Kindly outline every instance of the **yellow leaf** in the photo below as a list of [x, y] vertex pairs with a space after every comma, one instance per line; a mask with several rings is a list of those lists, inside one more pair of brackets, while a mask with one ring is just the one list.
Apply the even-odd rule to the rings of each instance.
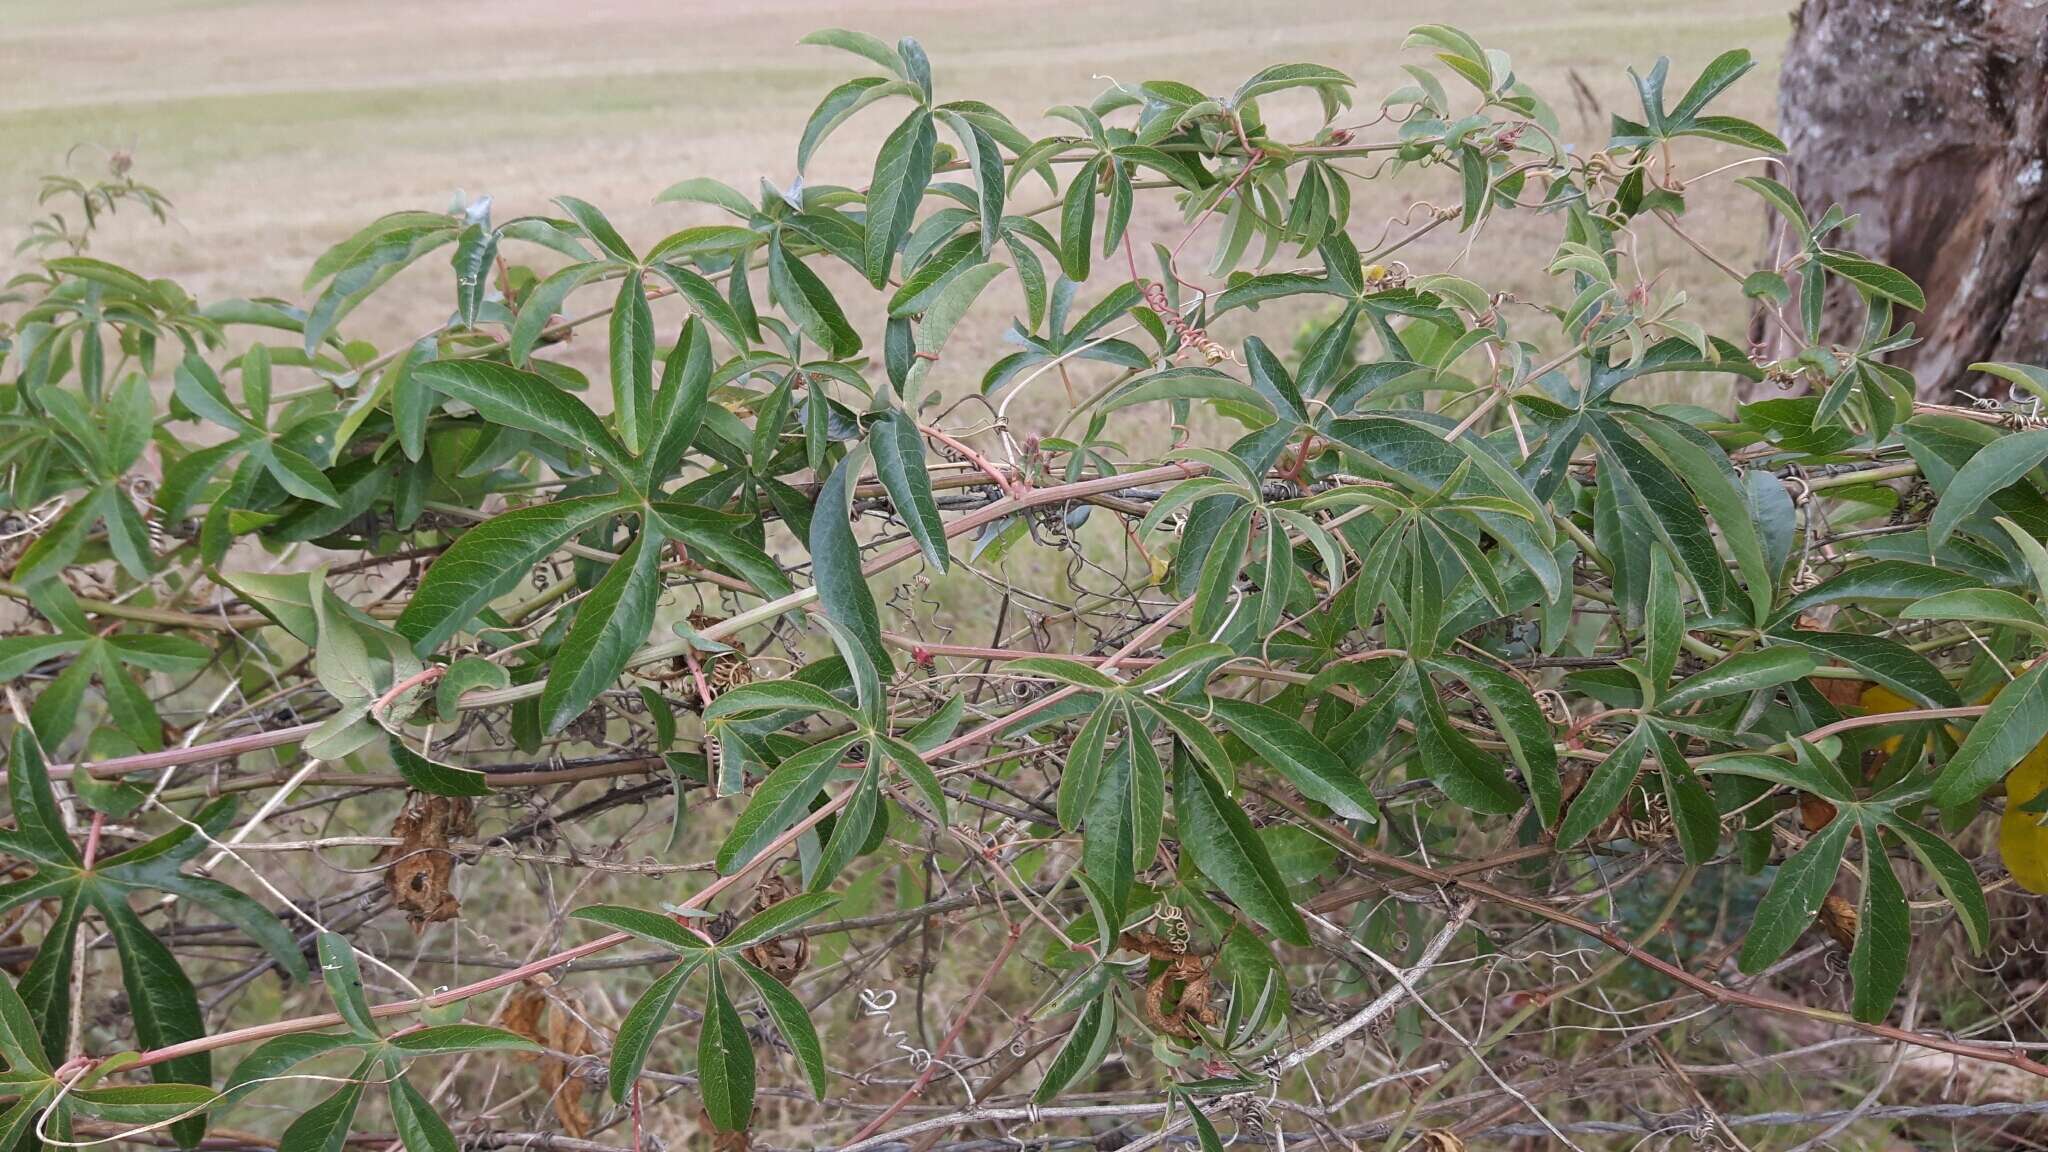
[[2000, 847], [2003, 862], [2017, 884], [2031, 892], [2048, 895], [2048, 828], [2041, 825], [2042, 815], [2020, 810], [2048, 789], [2048, 740], [2033, 749], [2006, 778], [2006, 806], [2001, 820]]

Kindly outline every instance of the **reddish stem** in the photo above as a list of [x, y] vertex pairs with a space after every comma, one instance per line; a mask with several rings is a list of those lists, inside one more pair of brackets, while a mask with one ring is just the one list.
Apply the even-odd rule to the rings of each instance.
[[83, 851], [82, 868], [89, 871], [94, 865], [97, 856], [105, 817], [102, 813], [94, 812]]
[[1006, 495], [1014, 499], [1022, 499], [1029, 491], [1029, 487], [1019, 479], [1013, 480], [1005, 476], [1003, 472], [983, 455], [962, 441], [937, 427], [919, 424], [919, 428], [922, 433], [943, 444], [984, 473]]

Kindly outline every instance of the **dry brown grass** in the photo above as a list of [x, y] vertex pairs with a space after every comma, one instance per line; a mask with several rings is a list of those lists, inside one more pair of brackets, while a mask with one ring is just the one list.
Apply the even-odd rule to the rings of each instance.
[[[943, 93], [991, 100], [1041, 128], [1045, 106], [1090, 99], [1110, 75], [1126, 82], [1169, 76], [1222, 90], [1262, 65], [1302, 58], [1353, 72], [1368, 103], [1403, 80], [1396, 66], [1404, 28], [1423, 19], [1453, 22], [1514, 53], [1517, 71], [1550, 97], [1581, 140], [1600, 133], [1573, 109], [1566, 74], [1576, 68], [1605, 106], [1630, 107], [1626, 67], [1668, 52], [1681, 79], [1723, 48], [1749, 46], [1767, 65], [1735, 91], [1731, 110], [1770, 121], [1773, 73], [1784, 35], [1785, 0], [1742, 0], [1706, 5], [1675, 2], [1451, 0], [1420, 7], [1377, 0], [1301, 0], [1287, 5], [1139, 0], [1043, 5], [784, 1], [735, 5], [627, 0], [474, 4], [173, 2], [61, 5], [42, 0], [0, 1], [0, 221], [27, 219], [38, 174], [66, 167], [95, 171], [111, 148], [135, 153], [139, 173], [175, 199], [177, 216], [168, 231], [124, 219], [100, 245], [102, 254], [181, 281], [201, 296], [270, 294], [302, 299], [298, 283], [317, 252], [381, 211], [446, 205], [456, 188], [495, 195], [499, 217], [545, 209], [547, 197], [568, 191], [604, 206], [632, 241], [647, 244], [695, 218], [690, 209], [652, 204], [655, 192], [686, 175], [713, 175], [751, 192], [760, 176], [786, 182], [793, 173], [795, 139], [819, 94], [860, 67], [851, 57], [794, 43], [806, 30], [830, 24], [919, 37], [929, 46]], [[415, 306], [439, 307], [442, 283], [422, 269], [420, 294], [373, 302], [350, 331], [386, 342], [423, 327]], [[813, 179], [859, 180], [886, 119], [859, 119], [822, 153]], [[1753, 242], [1750, 204], [1734, 198], [1733, 211], [1703, 210], [1701, 231], [1734, 248]], [[1482, 279], [1541, 251], [1492, 239], [1469, 262]], [[1353, 225], [1368, 236], [1400, 201], [1392, 195], [1360, 204]], [[1399, 197], [1445, 196], [1447, 181], [1407, 181]], [[987, 337], [999, 326], [993, 315], [967, 337]], [[1673, 254], [1668, 238], [1654, 239], [1652, 257]]]

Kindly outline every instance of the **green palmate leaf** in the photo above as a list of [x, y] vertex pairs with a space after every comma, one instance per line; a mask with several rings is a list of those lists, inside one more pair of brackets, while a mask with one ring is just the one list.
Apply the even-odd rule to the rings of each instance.
[[875, 666], [885, 673], [892, 667], [882, 643], [879, 614], [861, 562], [859, 544], [848, 521], [852, 490], [866, 453], [854, 452], [843, 459], [821, 486], [808, 540], [818, 595], [827, 612], [862, 642]]
[[755, 1087], [755, 1068], [752, 1047], [743, 1022], [725, 990], [717, 965], [710, 966], [710, 992], [699, 1035], [697, 1076], [704, 1109], [717, 1129], [730, 1132], [744, 1130], [751, 1125]]
[[560, 196], [555, 200], [570, 216], [578, 227], [612, 259], [630, 264], [635, 262], [636, 258], [631, 248], [601, 211], [587, 202], [571, 196]]
[[443, 720], [453, 720], [460, 711], [462, 696], [473, 690], [497, 690], [509, 686], [510, 680], [509, 674], [503, 666], [481, 657], [464, 657], [449, 664], [436, 685], [436, 711]]
[[1059, 257], [1062, 268], [1068, 278], [1076, 282], [1085, 281], [1089, 276], [1095, 212], [1096, 185], [1107, 162], [1107, 157], [1099, 155], [1092, 158], [1073, 174], [1064, 197], [1060, 218], [1060, 240]]
[[1735, 49], [1721, 54], [1712, 61], [1668, 114], [1671, 120], [1681, 122], [1693, 120], [1707, 104], [1741, 77], [1755, 67], [1755, 62], [1749, 50]]
[[1940, 837], [1898, 816], [1895, 811], [1881, 815], [1886, 826], [1899, 837], [1933, 878], [1941, 891], [1955, 909], [1974, 950], [1980, 952], [1986, 947], [1989, 931], [1988, 907], [1975, 871], [1959, 852]]
[[[902, 286], [891, 295], [887, 311], [892, 321], [906, 321], [925, 312], [945, 288], [964, 271], [981, 265], [984, 258], [973, 235], [961, 233], [920, 262], [915, 270], [904, 277]], [[902, 339], [909, 334], [908, 325], [891, 325], [890, 332], [891, 379], [899, 379], [906, 373], [897, 363], [902, 354]]]
[[1056, 814], [1061, 826], [1069, 831], [1079, 828], [1085, 813], [1089, 811], [1101, 778], [1101, 771], [1112, 721], [1120, 714], [1118, 708], [1107, 700], [1097, 705], [1078, 730], [1063, 767], [1055, 798]]
[[828, 1079], [822, 1046], [807, 1011], [800, 999], [773, 976], [742, 957], [733, 957], [733, 963], [754, 986], [784, 1042], [798, 1058], [817, 1099], [824, 1099]]
[[594, 905], [577, 909], [571, 914], [573, 918], [614, 928], [682, 954], [702, 951], [710, 947], [709, 942], [671, 917], [634, 908], [609, 905]]
[[1510, 674], [1480, 662], [1452, 656], [1439, 656], [1432, 661], [1431, 668], [1462, 680], [1487, 711], [1527, 785], [1541, 821], [1547, 827], [1556, 826], [1560, 815], [1561, 790], [1556, 751], [1548, 719], [1525, 683]]
[[1945, 807], [1956, 807], [1973, 801], [1988, 787], [2003, 777], [2048, 734], [2048, 661], [2039, 661], [2001, 690], [1938, 776], [1933, 787], [1933, 798]]
[[828, 739], [788, 758], [756, 787], [751, 799], [716, 855], [721, 873], [727, 874], [749, 861], [809, 811], [812, 802], [837, 770], [842, 756], [857, 738], [857, 734]]
[[215, 1099], [215, 1093], [206, 1085], [152, 1084], [85, 1088], [74, 1090], [63, 1102], [78, 1115], [126, 1127], [139, 1127], [198, 1117]]
[[1753, 621], [1760, 623], [1771, 615], [1774, 583], [1741, 476], [1714, 442], [1693, 427], [1671, 420], [1644, 417], [1630, 421], [1687, 482], [1712, 519], [1750, 594]]
[[1053, 1059], [1033, 1096], [1034, 1102], [1043, 1103], [1057, 1098], [1069, 1087], [1100, 1064], [1115, 1031], [1114, 997], [1104, 994], [1092, 999], [1081, 1009], [1072, 1029]]
[[1202, 1152], [1224, 1152], [1225, 1147], [1214, 1124], [1202, 1110], [1190, 1100], [1185, 1103], [1191, 1124], [1196, 1130], [1198, 1145]]
[[1855, 668], [1882, 685], [1921, 706], [1941, 708], [1960, 706], [1961, 701], [1952, 685], [1931, 662], [1905, 645], [1887, 637], [1846, 632], [1820, 632], [1785, 628], [1772, 633], [1773, 643], [1802, 647], [1832, 661]]
[[867, 195], [867, 217], [862, 266], [872, 286], [880, 288], [887, 282], [895, 256], [910, 231], [914, 216], [931, 176], [936, 138], [933, 114], [922, 107], [909, 115], [888, 137], [877, 156]]
[[949, 561], [943, 525], [934, 502], [924, 457], [924, 441], [913, 417], [898, 409], [889, 409], [871, 425], [869, 443], [875, 462], [877, 475], [900, 516], [928, 560], [943, 573]]
[[1595, 435], [1605, 452], [1602, 478], [1613, 477], [1621, 494], [1644, 514], [1645, 521], [1710, 609], [1722, 607], [1726, 573], [1708, 521], [1697, 498], [1674, 471], [1617, 422], [1596, 420], [1593, 424]]
[[407, 1152], [457, 1152], [458, 1144], [452, 1132], [427, 1099], [404, 1076], [394, 1076], [387, 1085], [387, 1097], [394, 1125]]
[[366, 1044], [365, 1039], [350, 1034], [300, 1033], [277, 1037], [264, 1043], [237, 1064], [223, 1089], [223, 1094], [236, 1099], [271, 1078], [282, 1076], [306, 1061], [338, 1050], [360, 1048]]
[[1761, 690], [1808, 677], [1821, 663], [1809, 652], [1779, 647], [1735, 654], [1685, 679], [1662, 697], [1657, 707], [1666, 714], [1675, 714], [1694, 704], [1727, 695]]
[[1929, 541], [1938, 548], [1959, 527], [1977, 512], [1993, 495], [2023, 480], [2048, 458], [2048, 429], [2014, 433], [1997, 439], [1970, 457], [1950, 480], [1928, 523]]
[[1666, 802], [1687, 863], [1696, 866], [1704, 864], [1713, 856], [1719, 841], [1719, 817], [1714, 801], [1701, 784], [1676, 743], [1663, 728], [1653, 726], [1652, 733]]
[[654, 326], [651, 308], [645, 294], [644, 274], [636, 268], [624, 277], [610, 318], [609, 351], [614, 400], [614, 419], [620, 440], [633, 450], [643, 449], [647, 443], [646, 426], [650, 423], [653, 404], [653, 380]]
[[[154, 936], [122, 899], [96, 900], [96, 908], [114, 938], [138, 1046], [157, 1049], [205, 1035], [205, 1024], [195, 992], [171, 951]], [[211, 1054], [202, 1052], [165, 1061], [151, 1067], [152, 1078], [159, 1083], [180, 1083], [206, 1086], [212, 1083]], [[179, 1122], [172, 1130], [182, 1144], [195, 1143], [207, 1124], [204, 1115]]]
[[1004, 168], [998, 143], [986, 130], [955, 111], [941, 109], [935, 113], [957, 139], [974, 175], [981, 234], [981, 253], [986, 256], [992, 251], [1000, 230], [1005, 198]]
[[[1835, 252], [1823, 251], [1816, 258], [1819, 264], [1836, 275], [1848, 280], [1867, 296], [1888, 301], [1913, 309], [1925, 309], [1926, 303], [1923, 291], [1906, 275], [1882, 263]], [[1775, 150], [1783, 151], [1780, 143]]]
[[273, 444], [263, 444], [252, 453], [263, 460], [271, 476], [290, 494], [333, 507], [339, 507], [339, 497], [331, 481], [312, 461], [297, 453]]
[[1932, 565], [1889, 559], [1851, 566], [1785, 602], [1774, 615], [1777, 621], [1792, 620], [1811, 607], [1841, 603], [1869, 604], [1876, 601], [1894, 601], [1907, 602], [1962, 589], [1981, 586], [1981, 581], [1965, 573], [1949, 571]]
[[901, 57], [882, 40], [867, 33], [833, 28], [811, 32], [800, 39], [799, 44], [831, 47], [861, 56], [898, 76], [905, 76], [905, 66]]
[[1964, 620], [2021, 628], [2039, 637], [2048, 637], [2048, 620], [2035, 605], [2015, 594], [1998, 589], [1972, 588], [1943, 593], [1914, 602], [1899, 611], [1900, 618], [1907, 619]]
[[947, 818], [948, 807], [942, 786], [935, 773], [917, 749], [898, 740], [883, 736], [876, 736], [877, 743], [890, 764], [905, 776], [919, 792], [939, 822], [944, 823]]
[[1214, 775], [1192, 757], [1183, 755], [1175, 759], [1172, 794], [1182, 847], [1200, 871], [1213, 882], [1252, 919], [1286, 942], [1304, 946], [1308, 943], [1306, 927], [1287, 892], [1286, 886], [1245, 814]]
[[14, 681], [40, 665], [80, 651], [92, 642], [84, 636], [58, 634], [0, 637], [0, 680]]
[[98, 490], [77, 501], [51, 524], [21, 555], [14, 569], [14, 580], [25, 585], [33, 585], [57, 574], [74, 560], [105, 505], [105, 490]]
[[1321, 65], [1305, 63], [1268, 66], [1244, 82], [1232, 96], [1230, 102], [1233, 107], [1241, 107], [1245, 102], [1270, 93], [1303, 87], [1326, 88], [1349, 88], [1355, 83], [1348, 75], [1336, 69]]
[[393, 761], [409, 787], [416, 791], [445, 796], [481, 796], [489, 794], [490, 790], [485, 773], [433, 761], [409, 748], [394, 733], [388, 746]]
[[1979, 362], [1969, 365], [1969, 370], [1994, 376], [2026, 389], [2038, 397], [2048, 399], [2048, 368], [2022, 364], [1991, 362]]
[[664, 535], [681, 542], [697, 554], [732, 570], [764, 597], [788, 596], [792, 590], [786, 577], [774, 560], [740, 535], [732, 517], [693, 506], [660, 500], [650, 506], [654, 522]]
[[643, 484], [650, 489], [669, 479], [695, 441], [702, 422], [712, 374], [711, 342], [702, 321], [693, 316], [684, 324], [677, 341], [665, 363], [660, 386], [653, 403], [647, 447], [643, 462]]
[[643, 531], [580, 605], [575, 620], [556, 657], [542, 693], [541, 710], [548, 733], [562, 730], [617, 680], [653, 628], [655, 609], [662, 588], [660, 561], [664, 541], [658, 532]]
[[1115, 761], [1094, 791], [1084, 816], [1083, 871], [1091, 882], [1091, 902], [1101, 903], [1104, 920], [1111, 925], [1121, 924], [1127, 910], [1138, 863], [1133, 860], [1139, 831], [1128, 761], [1131, 749], [1128, 736]]
[[822, 279], [800, 260], [790, 255], [778, 241], [770, 244], [768, 261], [769, 281], [777, 303], [805, 335], [835, 357], [849, 357], [858, 352], [861, 344], [858, 333], [848, 321], [839, 303]]
[[62, 866], [77, 866], [80, 858], [67, 833], [64, 817], [50, 786], [47, 768], [33, 733], [18, 725], [12, 733], [7, 787], [16, 830], [6, 841], [6, 851], [40, 862]]
[[510, 591], [528, 576], [533, 565], [572, 536], [628, 509], [629, 501], [618, 496], [591, 496], [553, 502], [504, 513], [464, 533], [430, 568], [395, 625], [420, 653], [431, 651], [467, 625], [488, 603]]
[[513, 327], [508, 347], [509, 356], [515, 364], [526, 364], [532, 351], [552, 324], [560, 320], [560, 313], [569, 293], [617, 267], [602, 261], [592, 261], [569, 266], [551, 274], [532, 289], [522, 303]]
[[923, 95], [917, 86], [906, 81], [882, 77], [865, 76], [856, 78], [829, 91], [810, 116], [799, 142], [797, 154], [797, 172], [802, 173], [816, 149], [840, 125], [861, 109], [887, 98], [899, 96], [917, 100]]
[[755, 208], [745, 197], [725, 183], [708, 177], [696, 177], [686, 179], [668, 187], [654, 199], [658, 202], [694, 202], [718, 206], [743, 218], [751, 214]]
[[348, 1083], [341, 1089], [303, 1113], [286, 1128], [278, 1143], [279, 1152], [343, 1152], [365, 1089], [376, 1063], [373, 1057], [360, 1063], [348, 1077]]
[[1208, 702], [1213, 713], [1264, 762], [1281, 773], [1307, 797], [1324, 804], [1344, 818], [1378, 820], [1378, 803], [1362, 778], [1353, 773], [1334, 752], [1294, 720], [1276, 710], [1247, 701], [1217, 697]]
[[1700, 762], [1698, 769], [1702, 774], [1743, 776], [1810, 793], [1840, 803], [1853, 801], [1854, 787], [1831, 762], [1817, 758], [1803, 758], [1797, 761], [1788, 761], [1774, 757], [1737, 753]]
[[[62, 1087], [51, 1081], [39, 1089], [26, 1091], [8, 1107], [0, 1111], [0, 1147], [17, 1148], [32, 1146], [30, 1138], [38, 1122], [46, 1113], [50, 1104]], [[52, 1125], [53, 1130], [62, 1126], [61, 1122]]]
[[823, 712], [849, 716], [856, 714], [829, 692], [805, 681], [793, 679], [755, 681], [720, 694], [704, 712], [705, 719], [710, 722], [789, 711], [807, 713]]
[[1026, 657], [1006, 663], [1005, 669], [1012, 674], [1022, 676], [1042, 676], [1073, 686], [1098, 691], [1110, 691], [1120, 686], [1118, 681], [1094, 667], [1079, 661], [1057, 657]]
[[915, 356], [902, 388], [905, 398], [921, 403], [921, 383], [940, 359], [940, 354], [952, 332], [985, 288], [1003, 273], [1004, 266], [996, 264], [981, 264], [966, 270], [951, 278], [926, 308], [918, 325], [915, 338]]
[[1190, 625], [1197, 638], [1204, 641], [1214, 640], [1239, 607], [1242, 598], [1237, 587], [1251, 534], [1253, 509], [1248, 504], [1232, 513], [1215, 536], [1202, 560]]
[[1174, 367], [1140, 378], [1120, 386], [1105, 397], [1100, 406], [1106, 412], [1142, 404], [1179, 399], [1200, 399], [1217, 401], [1220, 409], [1232, 414], [1240, 410], [1258, 415], [1261, 423], [1269, 422], [1275, 414], [1272, 401], [1260, 392], [1228, 375], [1206, 366]]
[[614, 1103], [623, 1103], [631, 1093], [643, 1069], [653, 1041], [665, 1022], [684, 981], [696, 966], [696, 961], [685, 959], [655, 980], [634, 1004], [620, 1024], [614, 1040], [608, 1075], [608, 1091]]
[[376, 1039], [378, 1035], [363, 989], [359, 966], [353, 949], [346, 939], [332, 932], [324, 932], [317, 937], [316, 948], [322, 976], [337, 1012], [352, 1031], [360, 1038]]
[[864, 772], [850, 790], [850, 798], [841, 808], [810, 878], [810, 890], [817, 891], [830, 884], [854, 858], [869, 847], [880, 819], [881, 773], [884, 758], [879, 749], [870, 747]]
[[1854, 819], [1838, 817], [1780, 866], [1771, 887], [1758, 906], [1740, 956], [1740, 968], [1747, 973], [1759, 972], [1782, 956], [1815, 919], [1839, 869]]
[[1597, 764], [1565, 813], [1558, 831], [1557, 842], [1562, 848], [1576, 845], [1608, 822], [1624, 801], [1651, 750], [1652, 734], [1647, 725], [1639, 725]]
[[464, 325], [474, 327], [490, 286], [491, 269], [497, 255], [498, 235], [480, 222], [464, 228], [458, 239], [453, 261], [457, 293], [457, 313]]
[[2048, 548], [2012, 521], [2004, 517], [1998, 517], [1995, 521], [2007, 537], [2020, 552], [2033, 579], [2035, 589], [2044, 599], [2048, 599]]
[[429, 1026], [391, 1037], [386, 1043], [393, 1052], [406, 1057], [485, 1051], [510, 1051], [533, 1052], [539, 1050], [539, 1046], [528, 1039], [499, 1028], [473, 1024], [445, 1024]]
[[1878, 822], [1866, 818], [1861, 825], [1865, 844], [1870, 850], [1864, 854], [1865, 878], [1858, 909], [1857, 929], [1850, 962], [1853, 991], [1852, 1011], [1856, 1018], [1870, 1023], [1886, 1018], [1905, 976], [1911, 941], [1910, 918], [1906, 897], [1882, 848]]
[[1479, 749], [1452, 725], [1439, 699], [1426, 680], [1421, 694], [1422, 714], [1416, 725], [1418, 767], [1454, 802], [1478, 812], [1505, 814], [1518, 810], [1524, 801], [1521, 792], [1508, 780], [1499, 763]]
[[477, 360], [436, 360], [413, 369], [416, 381], [471, 405], [489, 422], [538, 434], [564, 447], [587, 454], [622, 476], [630, 472], [625, 453], [587, 406], [565, 394], [547, 378], [506, 365]]
[[837, 906], [840, 896], [829, 893], [806, 893], [783, 900], [751, 916], [736, 926], [720, 940], [720, 947], [728, 951], [742, 949], [783, 934]]
[[34, 1021], [16, 988], [4, 979], [0, 979], [0, 1058], [4, 1058], [9, 1070], [14, 1072], [37, 1071], [48, 1073], [51, 1068]]

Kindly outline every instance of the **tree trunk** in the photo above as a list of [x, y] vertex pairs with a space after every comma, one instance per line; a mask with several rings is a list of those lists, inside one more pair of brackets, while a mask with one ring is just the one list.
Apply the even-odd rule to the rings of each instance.
[[[1966, 370], [1976, 360], [2048, 362], [2048, 190], [2043, 190], [2048, 128], [2048, 7], [2031, 0], [1804, 0], [1797, 12], [1780, 84], [1780, 131], [1789, 148], [1787, 182], [1815, 218], [1833, 202], [1859, 217], [1843, 244], [1897, 267], [1924, 286], [1928, 308], [1913, 320], [1921, 343], [1893, 359], [1917, 373], [1921, 399], [1953, 402], [1959, 392], [2003, 394], [2004, 383]], [[1824, 340], [1854, 344], [1863, 310], [1846, 286], [1837, 284], [1827, 306]], [[1771, 253], [1783, 241], [1773, 220]]]

